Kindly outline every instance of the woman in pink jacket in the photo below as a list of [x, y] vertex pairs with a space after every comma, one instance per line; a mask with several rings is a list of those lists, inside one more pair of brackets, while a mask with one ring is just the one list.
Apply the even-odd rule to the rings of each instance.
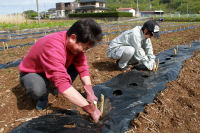
[[[100, 111], [93, 105], [94, 101], [97, 101], [97, 97], [94, 94], [92, 87], [85, 51], [94, 46], [97, 42], [101, 41], [102, 37], [102, 31], [100, 25], [91, 19], [84, 19], [76, 22], [70, 27], [68, 31], [63, 31], [51, 34], [41, 38], [32, 46], [30, 50], [27, 54], [23, 59], [19, 66], [20, 74], [20, 81], [26, 90], [27, 94], [31, 96], [36, 102], [36, 109], [41, 110], [45, 108], [48, 103], [48, 98], [50, 82], [54, 84], [54, 85], [62, 95], [74, 104], [81, 107], [90, 114], [94, 121], [94, 122], [98, 122], [100, 115]], [[78, 73], [80, 77], [87, 95], [87, 100], [72, 86], [72, 82], [73, 82], [77, 75]]]

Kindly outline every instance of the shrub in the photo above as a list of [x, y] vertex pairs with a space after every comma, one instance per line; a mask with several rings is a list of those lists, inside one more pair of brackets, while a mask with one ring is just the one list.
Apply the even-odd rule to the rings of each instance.
[[132, 17], [132, 13], [126, 12], [104, 12], [102, 13], [75, 13], [69, 14], [69, 17]]
[[23, 14], [25, 14], [28, 19], [33, 19], [38, 15], [36, 11], [32, 10], [26, 10], [28, 11], [24, 11]]

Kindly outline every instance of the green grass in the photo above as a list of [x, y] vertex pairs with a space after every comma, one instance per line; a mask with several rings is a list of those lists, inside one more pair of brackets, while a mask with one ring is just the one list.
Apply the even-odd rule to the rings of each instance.
[[158, 20], [160, 18], [164, 18], [164, 21], [177, 22], [200, 22], [200, 16], [192, 17], [186, 17], [188, 16], [180, 17], [166, 17], [160, 16], [162, 17], [155, 17], [154, 20]]
[[[0, 23], [0, 31], [3, 30], [14, 30], [29, 29], [35, 28], [50, 27], [48, 28], [53, 27], [71, 26], [74, 22], [75, 22], [78, 20], [50, 20], [46, 21], [41, 21], [39, 25], [37, 21], [27, 22], [29, 21], [20, 24], [6, 23]], [[98, 23], [102, 22], [99, 20], [98, 20], [94, 20]]]
[[38, 25], [37, 21], [29, 22], [25, 22], [20, 24], [4, 23], [0, 23], [0, 30], [14, 30], [29, 29], [35, 28], [50, 27], [54, 27], [69, 26], [73, 24], [73, 23], [77, 21], [78, 20], [65, 20], [61, 21], [54, 21], [42, 22], [39, 24]]

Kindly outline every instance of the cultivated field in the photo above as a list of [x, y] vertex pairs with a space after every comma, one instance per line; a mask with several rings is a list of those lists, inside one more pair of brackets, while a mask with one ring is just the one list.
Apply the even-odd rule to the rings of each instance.
[[[1, 101], [0, 106], [0, 132], [8, 132], [24, 122], [40, 116], [52, 113], [59, 109], [76, 109], [83, 113], [82, 109], [73, 105], [60, 95], [56, 96], [50, 94], [48, 108], [42, 111], [37, 111], [29, 98], [25, 95], [25, 91], [19, 84], [19, 73], [17, 66], [13, 67], [9, 67], [12, 63], [14, 66], [16, 62], [23, 58], [30, 48], [38, 38], [46, 35], [52, 33], [65, 30], [70, 26], [64, 26], [60, 27], [42, 28], [11, 31], [1, 31], [0, 34], [0, 98]], [[130, 131], [126, 131], [129, 133], [133, 132], [140, 133], [159, 133], [167, 132], [165, 133], [178, 132], [198, 132], [200, 129], [200, 71], [199, 67], [200, 65], [200, 51], [196, 51], [193, 57], [185, 61], [177, 80], [168, 82], [165, 90], [158, 94], [154, 101], [154, 103], [146, 105], [145, 111], [140, 113], [137, 118], [134, 118], [130, 123]], [[106, 51], [110, 41], [124, 31], [138, 25], [142, 25], [144, 22], [133, 22], [117, 23], [101, 23], [104, 34], [104, 38], [100, 44], [87, 52], [88, 63], [90, 67], [90, 72], [92, 79], [93, 85], [103, 83], [121, 73], [117, 68], [114, 60], [107, 58]], [[200, 23], [190, 23], [165, 22], [160, 23], [161, 29], [161, 39], [156, 39], [152, 38], [152, 42], [155, 56], [165, 50], [172, 48], [178, 45], [190, 44], [193, 41], [200, 41]], [[73, 86], [82, 92], [81, 82], [78, 77], [73, 84]]]

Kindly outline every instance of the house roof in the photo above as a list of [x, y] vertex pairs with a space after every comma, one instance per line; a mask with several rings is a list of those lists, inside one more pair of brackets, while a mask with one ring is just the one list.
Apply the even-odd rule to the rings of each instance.
[[130, 10], [134, 8], [132, 8], [118, 8], [118, 10]]
[[47, 10], [49, 11], [56, 11], [56, 8], [51, 8], [49, 9]]
[[106, 2], [103, 0], [84, 0], [80, 1], [80, 3], [95, 2]]

